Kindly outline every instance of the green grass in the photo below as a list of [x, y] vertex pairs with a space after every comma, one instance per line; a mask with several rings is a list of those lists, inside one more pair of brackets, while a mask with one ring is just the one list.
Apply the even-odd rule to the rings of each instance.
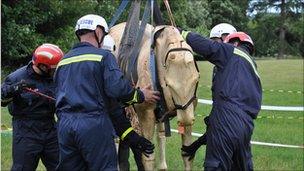
[[[263, 105], [294, 106], [303, 106], [303, 60], [259, 60], [257, 63], [263, 87], [266, 91], [263, 92]], [[295, 145], [304, 145], [304, 127], [303, 112], [266, 111], [261, 111], [259, 116], [271, 116], [276, 119], [265, 118], [255, 119], [255, 128], [252, 139], [253, 141], [257, 141]], [[252, 149], [254, 166], [255, 170], [304, 170], [304, 149], [299, 149], [272, 147], [253, 145]], [[183, 170], [183, 162], [180, 156], [180, 149], [181, 139], [178, 134], [172, 132], [172, 137], [167, 139], [167, 162], [169, 170]], [[212, 65], [206, 62], [199, 62], [200, 73], [200, 84], [197, 97], [205, 99], [211, 99], [211, 94], [209, 85], [211, 85]], [[7, 134], [2, 134], [1, 161], [1, 170], [9, 170], [11, 166], [11, 135]], [[203, 123], [203, 115], [208, 115], [211, 109], [211, 105], [205, 105], [199, 104], [195, 113], [197, 114], [195, 123], [193, 127], [193, 132], [202, 133], [205, 131], [205, 126]], [[205, 153], [205, 146], [199, 149], [194, 161], [193, 170], [202, 170]], [[11, 118], [8, 113], [6, 108], [1, 108], [2, 123], [10, 126], [11, 122]], [[272, 92], [266, 90], [283, 90], [302, 91], [302, 94], [296, 93], [281, 92], [276, 91]], [[136, 164], [131, 156], [131, 169], [136, 171]], [[176, 119], [171, 120], [171, 127], [176, 129]], [[38, 170], [45, 170], [41, 163]]]

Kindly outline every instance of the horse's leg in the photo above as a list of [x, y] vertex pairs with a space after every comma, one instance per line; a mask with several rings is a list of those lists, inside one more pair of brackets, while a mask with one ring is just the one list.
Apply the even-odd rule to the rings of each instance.
[[[155, 118], [154, 111], [152, 110], [146, 110], [143, 108], [138, 108], [137, 110], [139, 122], [141, 126], [142, 135], [146, 138], [152, 142], [153, 142], [153, 138], [155, 127]], [[144, 155], [142, 155], [142, 159], [145, 170], [149, 171], [154, 170], [155, 164], [155, 153], [151, 154], [147, 157]]]
[[166, 143], [165, 130], [164, 122], [161, 122], [157, 124], [157, 130], [158, 134], [157, 138], [159, 153], [159, 167], [158, 165], [159, 170], [167, 170], [167, 165], [165, 155], [165, 147]]
[[[192, 126], [185, 126], [184, 128], [185, 130], [183, 135], [182, 133], [182, 144], [188, 146], [191, 144], [191, 140], [192, 138], [191, 134], [192, 130]], [[188, 171], [192, 169], [192, 165], [193, 159], [191, 161], [187, 160], [190, 158], [188, 157], [182, 157], [184, 162], [185, 170]]]

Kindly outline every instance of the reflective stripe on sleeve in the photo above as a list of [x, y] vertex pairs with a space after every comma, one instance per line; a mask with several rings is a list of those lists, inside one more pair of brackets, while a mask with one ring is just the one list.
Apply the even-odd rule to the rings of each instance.
[[137, 103], [138, 101], [138, 92], [139, 91], [135, 90], [132, 100], [131, 100], [127, 102], [125, 102], [129, 105], [134, 104], [132, 103]]
[[7, 99], [1, 99], [1, 102], [6, 103], [10, 102], [14, 99], [13, 98], [9, 98]]
[[186, 38], [189, 33], [189, 31], [182, 31], [182, 36], [184, 39], [185, 41], [186, 39]]
[[61, 60], [58, 64], [57, 68], [61, 66], [66, 65], [73, 63], [81, 62], [86, 61], [94, 61], [99, 62], [101, 61], [103, 57], [102, 55], [92, 54], [83, 54], [85, 55], [81, 55], [68, 58]]
[[121, 137], [121, 140], [125, 140], [124, 139], [133, 129], [134, 128], [130, 127], [125, 131], [124, 132]]
[[236, 48], [234, 48], [234, 52], [233, 53], [241, 57], [242, 57], [248, 61], [251, 65], [256, 75], [260, 78], [259, 73], [258, 75], [257, 69], [253, 61], [250, 56], [245, 53], [242, 51]]

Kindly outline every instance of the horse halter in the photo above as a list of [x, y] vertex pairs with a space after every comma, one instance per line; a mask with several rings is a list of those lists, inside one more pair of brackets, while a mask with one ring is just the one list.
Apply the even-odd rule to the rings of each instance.
[[[197, 98], [196, 95], [198, 84], [198, 83], [197, 81], [195, 89], [194, 94], [189, 100], [186, 104], [182, 105], [178, 104], [177, 105], [173, 97], [172, 98], [173, 103], [175, 107], [173, 110], [173, 111], [180, 110], [186, 110], [191, 103]], [[182, 51], [187, 51], [191, 53], [192, 55], [193, 53], [190, 49], [181, 47], [179, 48], [173, 48], [169, 50], [166, 54], [164, 64], [163, 62], [163, 67], [167, 68], [167, 65], [166, 65], [168, 57], [171, 52]], [[197, 71], [198, 73], [199, 71], [196, 61], [194, 59], [194, 63]]]
[[[175, 109], [170, 110], [165, 113], [165, 115], [174, 111], [179, 110], [186, 110], [192, 102], [196, 99], [196, 95], [198, 84], [198, 82], [197, 81], [195, 89], [194, 94], [188, 101], [188, 102], [183, 105], [177, 104], [176, 103], [173, 97], [172, 98], [173, 103], [175, 107], [173, 108]], [[180, 48], [173, 48], [169, 50], [168, 51], [166, 54], [164, 63], [162, 64], [167, 70], [167, 65], [166, 65], [168, 57], [171, 52], [182, 51], [187, 51], [193, 54], [192, 50], [182, 47], [178, 47]], [[151, 46], [153, 50], [155, 47], [155, 45], [156, 39], [160, 36], [161, 32], [166, 28], [164, 27], [162, 28], [156, 32], [154, 34], [153, 38], [153, 42]], [[197, 72], [199, 72], [199, 70], [196, 61], [194, 61], [194, 62]]]

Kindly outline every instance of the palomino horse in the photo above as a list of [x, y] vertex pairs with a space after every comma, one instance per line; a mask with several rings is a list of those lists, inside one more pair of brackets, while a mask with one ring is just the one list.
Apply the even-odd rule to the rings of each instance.
[[[157, 72], [158, 78], [163, 91], [167, 107], [171, 111], [177, 110], [177, 118], [178, 124], [184, 128], [184, 132], [182, 135], [182, 145], [191, 145], [191, 137], [192, 125], [194, 122], [194, 107], [193, 103], [199, 78], [199, 73], [193, 56], [191, 47], [184, 41], [177, 29], [171, 26], [158, 26], [155, 28], [148, 24], [144, 33], [143, 39], [140, 46], [140, 50], [137, 64], [138, 76], [137, 87], [143, 87], [153, 84], [150, 68], [151, 37], [153, 34], [154, 44], [154, 49], [156, 58]], [[154, 112], [155, 104], [142, 103], [142, 104], [135, 105], [135, 110], [138, 116], [141, 132], [144, 137], [152, 141], [156, 124], [156, 120]], [[167, 165], [165, 159], [165, 144], [164, 123], [157, 123], [157, 128], [158, 134], [157, 138], [160, 155], [160, 160], [158, 168], [162, 170], [167, 170]], [[111, 28], [110, 33], [109, 33], [114, 39], [119, 50], [119, 46], [125, 26], [125, 23], [121, 23]], [[148, 157], [142, 154], [143, 163], [146, 170], [154, 170], [155, 158], [154, 153]], [[185, 168], [185, 170], [191, 170], [192, 161], [188, 161], [188, 157], [183, 157]], [[113, 53], [117, 57], [117, 52]]]

